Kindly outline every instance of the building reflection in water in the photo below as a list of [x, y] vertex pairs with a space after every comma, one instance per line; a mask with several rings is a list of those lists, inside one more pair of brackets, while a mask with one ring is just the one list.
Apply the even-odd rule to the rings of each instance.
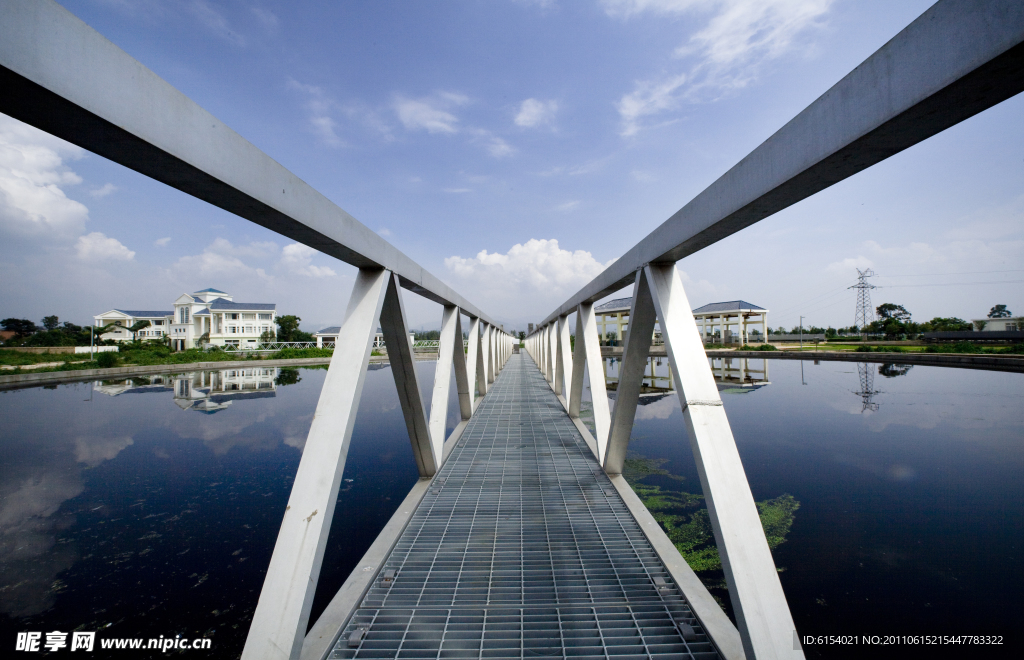
[[209, 414], [228, 408], [233, 401], [241, 399], [268, 398], [275, 396], [281, 370], [273, 367], [253, 367], [147, 376], [115, 381], [97, 381], [94, 385], [94, 392], [115, 396], [126, 394], [134, 394], [168, 392], [172, 394], [175, 403], [183, 410], [193, 410]]
[[[714, 379], [720, 391], [740, 392], [751, 391], [770, 384], [767, 358], [753, 358], [711, 357], [709, 359]], [[674, 391], [672, 379], [672, 368], [667, 357], [649, 357], [645, 369], [645, 373], [641, 389], [641, 397], [662, 395]], [[621, 359], [612, 357], [603, 359], [607, 389], [612, 393], [617, 389], [621, 365]]]

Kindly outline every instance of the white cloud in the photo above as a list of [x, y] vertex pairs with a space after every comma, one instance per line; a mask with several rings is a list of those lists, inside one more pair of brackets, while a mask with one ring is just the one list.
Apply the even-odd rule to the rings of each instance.
[[236, 46], [241, 46], [245, 45], [245, 39], [239, 34], [233, 30], [225, 17], [205, 0], [192, 0], [187, 7], [188, 11], [211, 33]]
[[557, 239], [531, 239], [524, 244], [516, 244], [506, 254], [492, 253], [483, 250], [470, 259], [457, 256], [447, 257], [444, 262], [449, 272], [459, 279], [476, 282], [486, 288], [519, 290], [527, 294], [541, 291], [547, 294], [559, 291], [575, 290], [592, 279], [613, 262], [603, 264], [597, 261], [591, 253], [583, 250], [569, 251], [560, 248]]
[[384, 237], [388, 237], [392, 235], [392, 231], [385, 227], [382, 227], [376, 232], [380, 235]]
[[13, 119], [0, 115], [0, 225], [3, 229], [24, 235], [55, 234], [69, 238], [82, 234], [88, 219], [88, 209], [82, 204], [68, 198], [61, 186], [76, 185], [83, 181], [79, 176], [64, 165], [65, 159], [78, 159], [84, 154], [82, 150], [59, 139]]
[[171, 237], [164, 237], [154, 241], [154, 245], [158, 247], [164, 247], [168, 245], [171, 240]]
[[471, 189], [467, 188], [445, 188], [441, 190], [446, 193], [459, 194], [471, 192]]
[[834, 0], [605, 0], [603, 5], [610, 16], [626, 19], [642, 13], [667, 14], [700, 13], [711, 14], [710, 19], [674, 51], [677, 58], [693, 58], [686, 71], [666, 74], [636, 82], [633, 91], [625, 95], [616, 105], [622, 119], [622, 135], [630, 137], [646, 126], [643, 119], [678, 108], [685, 101], [695, 101], [704, 96], [714, 97], [746, 86], [757, 78], [764, 64], [796, 49], [799, 37], [810, 28], [818, 26]]
[[209, 279], [220, 278], [258, 278], [264, 280], [272, 279], [263, 268], [255, 268], [246, 264], [240, 257], [265, 259], [277, 253], [277, 245], [271, 242], [258, 242], [237, 246], [222, 238], [218, 238], [200, 254], [181, 257], [172, 268], [180, 274], [192, 280], [198, 277]]
[[861, 254], [856, 257], [846, 258], [842, 260], [831, 263], [826, 267], [826, 270], [847, 275], [855, 272], [855, 268], [863, 270], [867, 268], [871, 268], [874, 264], [871, 260]]
[[79, 258], [88, 261], [130, 261], [134, 259], [135, 252], [130, 250], [115, 238], [109, 237], [100, 232], [92, 232], [79, 238], [75, 247]]
[[572, 200], [555, 206], [553, 210], [564, 212], [570, 211], [576, 208], [581, 204], [581, 200]]
[[109, 195], [118, 190], [118, 187], [111, 183], [108, 183], [103, 186], [99, 188], [88, 191], [92, 197], [101, 198]]
[[620, 135], [627, 136], [635, 135], [642, 127], [641, 120], [647, 116], [659, 114], [667, 110], [675, 109], [682, 102], [676, 93], [690, 77], [687, 73], [677, 75], [653, 81], [640, 81], [636, 83], [634, 91], [624, 96], [615, 104], [624, 124]]
[[448, 110], [467, 104], [469, 99], [462, 95], [453, 93], [443, 92], [430, 97], [418, 99], [410, 99], [399, 95], [395, 97], [393, 107], [399, 119], [405, 128], [409, 130], [425, 130], [430, 133], [456, 134], [459, 130], [458, 125], [459, 119]]
[[503, 139], [486, 130], [473, 128], [469, 131], [473, 136], [473, 142], [483, 145], [490, 155], [496, 158], [508, 157], [514, 154], [516, 150]]
[[289, 78], [287, 85], [291, 89], [299, 91], [305, 94], [308, 100], [306, 106], [310, 113], [308, 120], [312, 131], [321, 138], [326, 145], [334, 147], [344, 146], [344, 142], [338, 136], [336, 130], [336, 124], [330, 113], [335, 104], [327, 96], [323, 89], [313, 85], [305, 84]]
[[536, 127], [542, 125], [549, 125], [553, 123], [558, 107], [557, 102], [553, 100], [547, 101], [542, 101], [534, 98], [530, 98], [523, 101], [521, 105], [518, 113], [514, 120], [516, 125], [523, 127]]
[[294, 243], [285, 246], [282, 250], [282, 254], [280, 262], [281, 266], [290, 272], [309, 277], [319, 278], [336, 276], [336, 272], [329, 267], [319, 267], [311, 264], [312, 257], [318, 253], [314, 248], [298, 243]]

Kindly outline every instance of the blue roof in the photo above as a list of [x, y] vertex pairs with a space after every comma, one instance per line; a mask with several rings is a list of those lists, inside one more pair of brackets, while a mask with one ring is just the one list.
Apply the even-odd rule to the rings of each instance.
[[211, 314], [212, 313], [208, 310], [204, 309], [199, 311], [192, 315], [195, 316], [207, 316]]
[[315, 333], [315, 335], [336, 335], [340, 333], [340, 326], [330, 326], [322, 329]]
[[132, 317], [150, 318], [172, 316], [174, 312], [170, 311], [161, 311], [139, 310], [128, 310], [117, 309], [113, 310]]
[[276, 310], [276, 304], [262, 303], [243, 303], [233, 302], [222, 298], [218, 298], [210, 302], [210, 310], [234, 310], [257, 311], [272, 311]]
[[211, 293], [226, 294], [226, 292], [225, 292], [211, 288], [207, 288], [193, 293]]
[[747, 310], [754, 311], [769, 311], [766, 309], [742, 300], [735, 301], [731, 301], [712, 303], [703, 306], [693, 310], [693, 313], [698, 314]]

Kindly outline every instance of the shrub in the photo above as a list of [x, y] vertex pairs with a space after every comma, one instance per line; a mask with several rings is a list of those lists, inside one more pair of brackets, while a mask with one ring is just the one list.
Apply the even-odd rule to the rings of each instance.
[[117, 352], [101, 352], [96, 357], [96, 362], [99, 368], [112, 368], [117, 366], [119, 360]]
[[752, 346], [745, 344], [741, 346], [739, 350], [746, 351], [774, 351], [779, 350], [774, 346], [768, 343], [757, 346]]

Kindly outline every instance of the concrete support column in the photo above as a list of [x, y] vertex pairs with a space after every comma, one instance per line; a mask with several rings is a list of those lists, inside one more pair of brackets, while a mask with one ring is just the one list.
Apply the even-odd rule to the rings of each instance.
[[307, 438], [270, 563], [242, 655], [245, 660], [276, 660], [299, 657], [301, 651], [346, 459], [357, 410], [365, 379], [375, 329], [380, 315], [391, 274], [387, 271], [361, 269], [357, 275], [345, 318]]
[[646, 266], [657, 315], [661, 321], [670, 362], [675, 365], [675, 382], [693, 452], [745, 653], [747, 658], [804, 658], [802, 650], [794, 647], [794, 624], [720, 397], [699, 338], [686, 295], [674, 265], [662, 266]]

